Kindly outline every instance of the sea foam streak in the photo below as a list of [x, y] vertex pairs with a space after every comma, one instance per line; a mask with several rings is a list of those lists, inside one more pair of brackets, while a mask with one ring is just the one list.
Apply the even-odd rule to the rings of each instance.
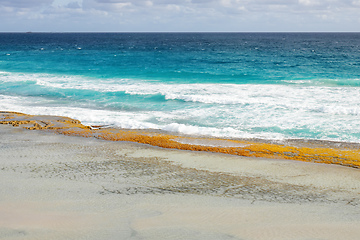
[[306, 84], [273, 85], [261, 84], [185, 84], [127, 79], [101, 79], [77, 76], [62, 76], [51, 74], [29, 74], [2, 72], [0, 74], [1, 96], [0, 109], [8, 111], [18, 111], [33, 114], [42, 114], [63, 115], [78, 119], [86, 124], [109, 125], [133, 129], [158, 129], [189, 134], [207, 135], [223, 137], [280, 139], [289, 138], [309, 138], [360, 142], [360, 133], [356, 130], [360, 128], [358, 118], [360, 114], [360, 90], [355, 87], [310, 86]]

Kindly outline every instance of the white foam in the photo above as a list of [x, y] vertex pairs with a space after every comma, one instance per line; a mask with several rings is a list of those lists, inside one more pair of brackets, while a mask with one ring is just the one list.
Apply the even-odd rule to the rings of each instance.
[[164, 96], [168, 100], [181, 100], [189, 102], [196, 102], [208, 104], [222, 104], [226, 105], [253, 104], [282, 107], [290, 108], [302, 111], [317, 111], [335, 114], [343, 114], [358, 115], [360, 111], [360, 92], [357, 88], [339, 87], [288, 86], [284, 85], [257, 85], [245, 84], [241, 85], [231, 84], [166, 84], [149, 81], [137, 81], [126, 79], [108, 79], [104, 80], [85, 78], [78, 76], [60, 76], [45, 74], [17, 74], [2, 72], [1, 81], [14, 81], [12, 82], [34, 81], [39, 85], [47, 87], [63, 89], [83, 89], [104, 92], [112, 92], [121, 91], [133, 95], [152, 95], [159, 94]]
[[[46, 74], [28, 74], [1, 72], [0, 82], [19, 82], [19, 84], [29, 81], [44, 87], [59, 89], [83, 89], [101, 92], [123, 92], [133, 95], [162, 95], [168, 100], [180, 100], [190, 103], [179, 109], [166, 108], [150, 111], [141, 109], [137, 112], [117, 111], [107, 110], [105, 104], [103, 109], [94, 109], [90, 103], [78, 103], [70, 105], [66, 103], [58, 103], [52, 99], [44, 99], [40, 97], [10, 96], [0, 95], [0, 108], [4, 111], [18, 111], [31, 114], [42, 114], [63, 115], [78, 119], [85, 123], [94, 124], [114, 125], [125, 128], [135, 129], [146, 129], [150, 128], [182, 133], [223, 137], [249, 137], [279, 139], [295, 137], [308, 137], [306, 132], [310, 131], [319, 139], [339, 140], [360, 142], [359, 136], [360, 123], [358, 119], [360, 112], [360, 92], [358, 87], [337, 87], [294, 85], [208, 84], [168, 84], [155, 81], [145, 81], [125, 79], [95, 79], [78, 76], [62, 76]], [[292, 133], [297, 131], [304, 131], [299, 133]]]

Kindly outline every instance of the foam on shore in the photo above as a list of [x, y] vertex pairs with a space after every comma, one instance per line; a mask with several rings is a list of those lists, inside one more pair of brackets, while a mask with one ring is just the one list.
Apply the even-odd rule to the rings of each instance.
[[335, 164], [357, 168], [360, 168], [360, 151], [359, 144], [329, 142], [319, 141], [292, 140], [281, 142], [273, 142], [262, 140], [236, 140], [173, 135], [157, 131], [145, 130], [134, 130], [107, 128], [100, 126], [84, 126], [80, 121], [65, 117], [37, 115], [30, 115], [14, 112], [0, 112], [0, 124], [10, 124], [17, 127], [19, 126], [31, 130], [40, 130], [53, 131], [61, 134], [86, 137], [93, 137], [106, 140], [115, 141], [124, 141], [135, 142], [165, 148], [198, 151], [202, 151], [222, 153], [250, 157], [258, 157], [294, 160], [319, 163]]

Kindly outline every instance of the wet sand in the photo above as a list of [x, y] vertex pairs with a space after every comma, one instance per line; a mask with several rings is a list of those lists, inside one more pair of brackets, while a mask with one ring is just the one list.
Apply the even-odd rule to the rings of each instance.
[[360, 233], [360, 178], [359, 169], [333, 165], [274, 159], [252, 158], [213, 153], [167, 149], [126, 142], [114, 142], [91, 138], [59, 135], [54, 132], [34, 131], [8, 125], [0, 125], [0, 239], [186, 239], [336, 239], [357, 239]]
[[36, 115], [31, 115], [15, 112], [4, 112], [0, 111], [0, 124], [12, 125], [16, 127], [20, 127], [32, 130], [50, 131], [71, 136], [78, 136], [102, 139], [110, 141], [125, 141], [141, 143], [164, 148], [197, 151], [201, 151], [227, 154], [248, 157], [281, 159], [320, 163], [333, 164], [357, 168], [360, 168], [360, 143], [337, 142], [317, 140], [297, 139], [280, 140], [250, 139], [221, 139], [212, 137], [183, 135], [179, 134], [148, 129], [144, 130], [122, 129], [106, 126], [90, 126], [84, 125], [78, 120], [62, 116]]

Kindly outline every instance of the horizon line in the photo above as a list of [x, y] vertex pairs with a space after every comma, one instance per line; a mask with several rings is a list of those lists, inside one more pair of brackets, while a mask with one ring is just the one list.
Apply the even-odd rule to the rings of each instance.
[[360, 31], [0, 31], [0, 33], [360, 33]]

